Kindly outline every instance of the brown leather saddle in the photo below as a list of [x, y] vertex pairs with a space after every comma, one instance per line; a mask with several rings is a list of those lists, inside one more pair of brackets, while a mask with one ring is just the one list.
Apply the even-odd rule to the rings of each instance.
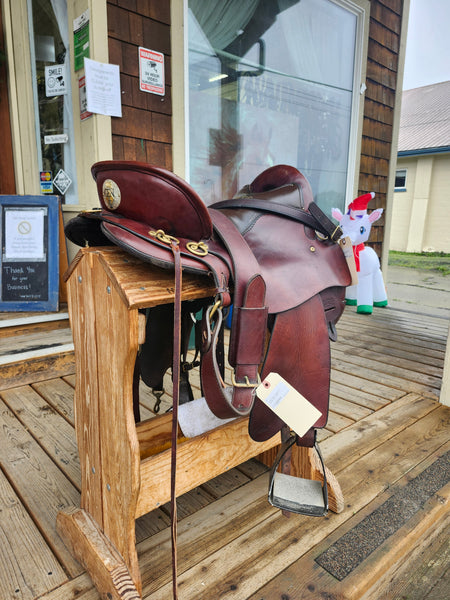
[[[188, 370], [199, 363], [203, 394], [211, 411], [219, 418], [249, 415], [249, 434], [256, 441], [266, 440], [286, 426], [254, 393], [256, 385], [271, 372], [276, 372], [315, 406], [323, 414], [306, 435], [295, 440], [300, 445], [312, 446], [315, 442], [315, 430], [326, 425], [328, 413], [330, 370], [330, 338], [335, 340], [335, 325], [344, 310], [346, 286], [350, 284], [350, 275], [344, 255], [337, 241], [342, 233], [322, 212], [314, 202], [309, 182], [297, 169], [283, 164], [267, 169], [235, 197], [207, 207], [190, 185], [169, 171], [142, 163], [122, 161], [106, 161], [92, 165], [102, 209], [80, 214], [66, 226], [66, 236], [79, 245], [115, 244], [146, 261], [161, 267], [204, 274], [214, 279], [217, 296], [207, 302], [181, 303], [179, 313], [170, 305], [149, 309], [146, 341], [138, 357], [138, 371], [144, 382], [156, 390], [161, 387], [164, 373], [173, 366], [174, 388], [177, 402], [192, 399], [188, 382]], [[224, 383], [224, 312], [232, 305], [228, 361], [234, 371], [231, 384]], [[199, 359], [188, 364], [185, 355], [192, 324], [192, 313], [203, 315], [196, 323]], [[173, 341], [168, 329], [177, 330]]]

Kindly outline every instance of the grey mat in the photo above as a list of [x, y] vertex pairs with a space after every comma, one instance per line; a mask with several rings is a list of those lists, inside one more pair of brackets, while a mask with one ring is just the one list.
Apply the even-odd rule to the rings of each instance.
[[396, 493], [333, 544], [325, 551], [315, 559], [317, 563], [337, 579], [341, 581], [361, 563], [389, 537], [399, 529], [423, 507], [426, 502], [450, 480], [450, 452], [447, 452], [425, 470]]

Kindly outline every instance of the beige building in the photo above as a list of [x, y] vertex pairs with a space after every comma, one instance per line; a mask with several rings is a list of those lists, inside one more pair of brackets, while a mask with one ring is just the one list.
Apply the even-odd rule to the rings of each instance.
[[450, 252], [450, 231], [447, 225], [450, 195], [450, 81], [417, 88], [403, 92], [399, 135], [398, 154], [389, 249], [410, 252]]

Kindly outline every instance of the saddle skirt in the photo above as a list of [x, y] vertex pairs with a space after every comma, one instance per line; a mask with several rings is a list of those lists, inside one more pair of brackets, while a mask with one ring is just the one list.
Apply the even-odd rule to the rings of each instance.
[[[335, 336], [334, 326], [342, 313], [345, 303], [345, 289], [351, 278], [343, 252], [337, 242], [342, 232], [331, 223], [314, 202], [308, 181], [296, 168], [280, 164], [263, 172], [234, 198], [207, 207], [189, 184], [169, 171], [146, 164], [126, 161], [104, 161], [93, 165], [92, 174], [96, 182], [101, 205], [101, 210], [82, 213], [66, 225], [66, 236], [77, 245], [115, 244], [144, 260], [163, 268], [174, 268], [173, 244], [180, 250], [181, 269], [213, 277], [217, 296], [203, 308], [200, 337], [200, 370], [203, 394], [212, 412], [220, 419], [249, 414], [249, 433], [255, 441], [264, 441], [279, 431], [285, 424], [253, 394], [258, 382], [270, 372], [277, 372], [319, 409], [322, 414], [313, 429], [326, 425], [328, 410], [330, 363], [330, 338]], [[167, 308], [157, 307], [149, 314], [146, 342], [139, 357], [142, 378], [149, 385], [157, 388], [171, 362], [171, 346], [161, 340], [170, 338], [164, 328], [174, 326]], [[223, 310], [233, 305], [228, 360], [234, 372], [231, 386], [224, 383], [223, 332]], [[189, 304], [185, 314], [194, 312]]]

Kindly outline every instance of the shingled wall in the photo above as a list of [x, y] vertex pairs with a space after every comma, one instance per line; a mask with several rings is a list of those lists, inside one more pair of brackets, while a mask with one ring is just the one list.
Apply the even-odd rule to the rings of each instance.
[[[149, 162], [172, 170], [171, 87], [170, 0], [108, 0], [109, 59], [112, 64], [120, 64], [123, 118], [112, 118], [113, 158]], [[397, 86], [398, 59], [402, 22], [403, 0], [372, 0], [371, 5], [365, 102], [359, 182], [359, 194], [374, 190], [376, 196], [369, 208], [386, 207], [389, 167], [392, 142], [394, 110]], [[165, 54], [166, 95], [162, 97], [139, 91], [138, 52], [139, 45]], [[381, 257], [384, 227], [384, 216], [372, 227], [371, 244]]]
[[[369, 208], [386, 208], [386, 202], [388, 187], [389, 163], [391, 154], [393, 130], [394, 110], [397, 90], [401, 93], [402, 82], [397, 82], [398, 64], [403, 8], [403, 0], [372, 0], [371, 4], [367, 68], [362, 143], [359, 182], [359, 194], [371, 191], [376, 193], [375, 199], [370, 203]], [[379, 256], [381, 256], [384, 230], [384, 216], [373, 225], [370, 241]]]
[[[170, 0], [109, 0], [107, 6], [109, 49], [109, 62], [120, 65], [120, 74], [122, 97], [122, 118], [112, 118], [113, 158], [117, 160], [133, 160], [147, 162], [172, 170], [172, 119], [171, 82]], [[165, 97], [139, 91], [139, 75], [138, 46], [162, 52], [165, 57]]]

